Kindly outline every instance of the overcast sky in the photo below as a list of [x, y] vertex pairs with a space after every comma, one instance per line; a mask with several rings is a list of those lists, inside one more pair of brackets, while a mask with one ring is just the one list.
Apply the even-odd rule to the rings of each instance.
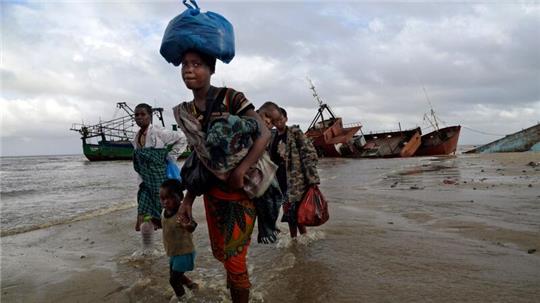
[[[200, 0], [201, 9], [220, 13], [234, 25], [236, 38], [236, 56], [229, 65], [219, 63], [212, 81], [214, 85], [227, 85], [243, 92], [257, 106], [270, 99], [284, 106], [289, 111], [289, 121], [305, 129], [315, 114], [317, 105], [309, 90], [306, 75], [312, 79], [320, 95], [346, 123], [362, 122], [364, 132], [397, 129], [400, 121], [402, 128], [428, 127], [422, 115], [429, 110], [423, 86], [441, 120], [450, 125], [460, 124], [469, 128], [461, 131], [460, 144], [486, 143], [499, 137], [474, 133], [471, 129], [496, 134], [508, 134], [536, 124], [540, 119], [540, 4], [531, 2], [494, 4], [441, 2], [437, 4], [396, 2], [389, 3], [309, 1], [249, 1], [241, 2]], [[1, 48], [1, 155], [69, 154], [82, 153], [80, 135], [69, 130], [71, 124], [83, 121], [91, 123], [111, 118], [116, 114], [115, 102], [125, 101], [133, 106], [141, 102], [166, 108], [166, 124], [174, 124], [170, 108], [192, 97], [181, 81], [178, 68], [166, 62], [159, 53], [162, 35], [169, 20], [184, 10], [181, 1], [1, 1]]]

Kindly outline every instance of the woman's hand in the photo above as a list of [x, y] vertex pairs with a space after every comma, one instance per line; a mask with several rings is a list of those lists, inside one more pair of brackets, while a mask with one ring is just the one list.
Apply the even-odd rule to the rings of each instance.
[[144, 216], [142, 215], [137, 215], [137, 218], [135, 227], [135, 231], [139, 232], [140, 230], [140, 226], [144, 220]]
[[256, 119], [259, 125], [260, 135], [254, 138], [254, 141], [248, 153], [244, 158], [240, 164], [232, 172], [227, 181], [228, 185], [233, 189], [240, 189], [244, 187], [244, 177], [246, 173], [251, 166], [256, 163], [265, 151], [268, 143], [270, 139], [270, 132], [267, 127], [263, 126], [263, 122], [260, 116], [252, 109], [250, 109], [245, 112], [245, 116], [247, 116]]
[[244, 187], [244, 177], [247, 170], [241, 165], [237, 166], [230, 175], [227, 181], [228, 185], [233, 189], [240, 189]]
[[193, 220], [192, 213], [192, 206], [195, 199], [195, 195], [194, 195], [188, 191], [180, 206], [176, 219], [177, 223], [181, 225], [185, 228], [190, 226], [191, 225]]
[[192, 217], [192, 205], [187, 203], [182, 203], [178, 212], [177, 215], [176, 219], [177, 223], [178, 223], [184, 227], [187, 227], [191, 225]]

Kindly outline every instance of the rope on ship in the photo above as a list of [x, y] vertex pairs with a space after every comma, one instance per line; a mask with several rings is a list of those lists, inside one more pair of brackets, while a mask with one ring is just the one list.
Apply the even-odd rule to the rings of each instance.
[[462, 125], [460, 125], [464, 128], [473, 132], [475, 132], [481, 134], [495, 136], [503, 137], [507, 135], [505, 134], [498, 134], [486, 132], [478, 130]]

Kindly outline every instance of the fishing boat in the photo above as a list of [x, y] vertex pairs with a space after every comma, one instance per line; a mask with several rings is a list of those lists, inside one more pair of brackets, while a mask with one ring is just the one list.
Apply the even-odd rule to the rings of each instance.
[[540, 142], [540, 123], [535, 125], [528, 128], [506, 136], [502, 138], [482, 146], [473, 149], [465, 152], [466, 153], [486, 153], [509, 152], [513, 152], [536, 151]]
[[364, 134], [360, 136], [355, 136], [351, 142], [341, 145], [339, 149], [340, 153], [343, 157], [360, 158], [385, 158], [406, 157], [410, 157], [414, 155], [421, 143], [421, 130], [419, 127], [414, 129]]
[[346, 144], [352, 140], [354, 136], [362, 127], [360, 123], [355, 123], [344, 126], [341, 118], [336, 116], [329, 107], [318, 94], [312, 82], [308, 78], [313, 95], [319, 106], [317, 113], [305, 133], [307, 137], [311, 139], [319, 157], [340, 157], [341, 155], [338, 149], [341, 145]]
[[[124, 102], [118, 102], [116, 108], [124, 111], [126, 115], [106, 121], [91, 125], [80, 123], [73, 124], [70, 130], [80, 133], [83, 147], [83, 152], [87, 159], [91, 161], [126, 160], [131, 160], [133, 155], [133, 146], [130, 140], [133, 138], [135, 133], [134, 128], [135, 123], [134, 118], [134, 111]], [[159, 120], [164, 128], [163, 112], [163, 108], [153, 108], [153, 113]], [[97, 140], [96, 143], [91, 141]]]

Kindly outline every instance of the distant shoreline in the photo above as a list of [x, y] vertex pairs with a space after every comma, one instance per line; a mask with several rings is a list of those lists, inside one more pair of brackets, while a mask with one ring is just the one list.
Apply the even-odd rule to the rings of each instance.
[[[84, 156], [84, 154], [83, 153], [80, 153], [76, 154], [59, 154], [39, 155], [7, 155], [9, 156], [0, 155], [0, 158], [9, 158], [28, 157], [51, 157], [70, 156]], [[460, 147], [473, 147], [483, 145], [481, 144], [464, 144], [462, 145], [458, 145], [458, 149]]]
[[11, 158], [28, 157], [52, 157], [71, 156], [83, 156], [84, 158], [84, 154], [82, 153], [78, 154], [58, 154], [40, 155], [10, 155], [8, 156], [0, 155], [0, 158]]

